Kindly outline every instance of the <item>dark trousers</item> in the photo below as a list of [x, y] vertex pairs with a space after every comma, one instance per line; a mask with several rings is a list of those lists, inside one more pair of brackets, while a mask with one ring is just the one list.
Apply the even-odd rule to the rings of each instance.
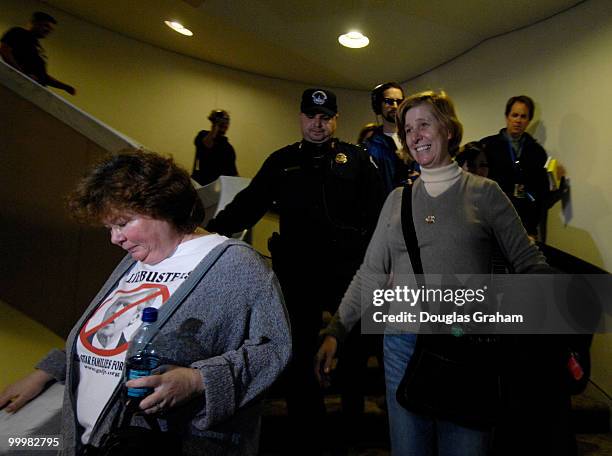
[[503, 407], [500, 415], [501, 419], [493, 433], [494, 456], [501, 456], [522, 454], [572, 456], [577, 452], [575, 436], [571, 426], [570, 417], [571, 402], [566, 383], [567, 367], [567, 349], [562, 336], [548, 335], [507, 335], [502, 338], [503, 345], [502, 354], [504, 358], [501, 380]]
[[314, 371], [314, 359], [320, 344], [319, 332], [322, 327], [322, 314], [324, 310], [334, 313], [338, 306], [352, 276], [331, 273], [331, 267], [319, 267], [303, 270], [298, 273], [288, 274], [286, 270], [277, 271], [281, 283], [291, 322], [293, 350], [292, 359], [282, 379], [282, 387], [287, 403], [294, 452], [309, 454], [317, 453], [324, 447], [343, 445], [343, 435], [349, 435], [348, 431], [362, 415], [364, 407], [363, 382], [367, 358], [367, 352], [359, 345], [370, 340], [360, 335], [360, 326], [356, 325], [350, 333], [339, 355], [338, 368], [333, 377], [334, 388], [338, 387], [342, 400], [342, 423], [327, 423], [324, 401], [324, 391], [317, 382]]

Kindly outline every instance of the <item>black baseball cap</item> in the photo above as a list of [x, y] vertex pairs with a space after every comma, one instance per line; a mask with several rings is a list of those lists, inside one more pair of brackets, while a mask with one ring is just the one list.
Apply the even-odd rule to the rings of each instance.
[[337, 106], [336, 97], [334, 93], [328, 90], [316, 88], [311, 88], [304, 91], [302, 95], [301, 106], [301, 112], [305, 114], [311, 114], [322, 113], [331, 116], [336, 115], [338, 111]]

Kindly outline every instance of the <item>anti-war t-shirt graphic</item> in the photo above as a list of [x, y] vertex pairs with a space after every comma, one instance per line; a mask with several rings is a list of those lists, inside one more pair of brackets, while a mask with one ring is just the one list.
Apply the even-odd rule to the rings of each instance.
[[128, 342], [135, 331], [140, 326], [142, 309], [146, 307], [154, 307], [158, 308], [169, 298], [169, 291], [166, 285], [146, 283], [132, 290], [116, 290], [96, 311], [90, 320], [85, 324], [80, 333], [79, 338], [85, 349], [95, 355], [104, 356], [114, 356], [127, 350]]

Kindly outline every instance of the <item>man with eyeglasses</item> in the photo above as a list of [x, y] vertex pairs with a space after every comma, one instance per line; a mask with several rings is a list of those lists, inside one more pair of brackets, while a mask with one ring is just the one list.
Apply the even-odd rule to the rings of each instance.
[[376, 85], [371, 94], [371, 105], [375, 114], [382, 117], [382, 124], [376, 129], [374, 133], [364, 144], [377, 165], [382, 178], [386, 194], [390, 193], [395, 187], [402, 185], [410, 178], [418, 177], [418, 165], [404, 152], [399, 139], [395, 120], [396, 112], [404, 97], [403, 89], [398, 83], [392, 82]]
[[[323, 311], [335, 312], [353, 276], [360, 265], [376, 223], [384, 198], [381, 180], [375, 165], [365, 150], [334, 138], [338, 116], [336, 95], [327, 89], [311, 88], [302, 93], [300, 120], [303, 139], [270, 154], [247, 188], [240, 192], [231, 203], [208, 224], [207, 229], [224, 234], [234, 233], [254, 226], [270, 208], [279, 213], [280, 234], [275, 233], [269, 242], [274, 268], [282, 287], [292, 327], [293, 358], [286, 375], [285, 389], [293, 442], [299, 442], [299, 448], [292, 448], [292, 454], [317, 454], [325, 440], [323, 395], [313, 369]], [[360, 359], [362, 351], [352, 347], [360, 340], [359, 324], [357, 330], [348, 336], [343, 352], [345, 356], [339, 360], [338, 383], [343, 394], [343, 413], [346, 419], [359, 419], [364, 406], [361, 381], [364, 377], [365, 359]]]

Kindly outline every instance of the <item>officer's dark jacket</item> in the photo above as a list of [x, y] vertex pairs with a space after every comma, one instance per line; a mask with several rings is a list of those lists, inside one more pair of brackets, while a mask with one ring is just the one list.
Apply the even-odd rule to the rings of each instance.
[[279, 213], [280, 236], [283, 245], [298, 254], [307, 253], [309, 257], [317, 255], [332, 259], [347, 256], [361, 260], [374, 229], [384, 199], [381, 181], [375, 166], [366, 152], [360, 147], [333, 139], [323, 144], [315, 144], [303, 141], [287, 146], [271, 154], [266, 160], [248, 187], [239, 193], [232, 202], [209, 223], [207, 229], [224, 234], [234, 233], [253, 226], [267, 211], [274, 207]]
[[[546, 202], [549, 187], [547, 173], [544, 167], [548, 157], [544, 149], [533, 137], [526, 133], [523, 134], [523, 141], [522, 150], [518, 165], [513, 164], [509, 141], [505, 134], [505, 128], [498, 133], [480, 140], [486, 155], [489, 167], [489, 178], [495, 180], [514, 205], [529, 234], [536, 234], [538, 225], [548, 208]], [[533, 199], [528, 198], [518, 199], [514, 197], [515, 184], [525, 184], [525, 190]]]

